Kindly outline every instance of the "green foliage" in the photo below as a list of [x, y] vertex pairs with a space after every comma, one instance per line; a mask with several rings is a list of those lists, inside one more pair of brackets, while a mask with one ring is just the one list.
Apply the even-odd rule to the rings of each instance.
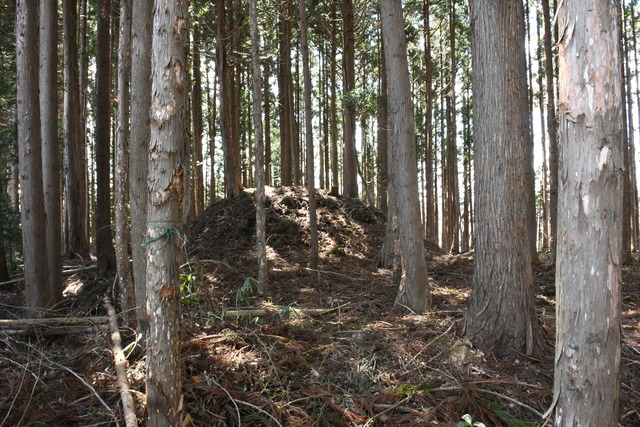
[[416, 395], [421, 394], [429, 394], [431, 387], [427, 384], [416, 385], [414, 384], [401, 384], [393, 390], [393, 394], [401, 397], [404, 399], [410, 399]]
[[238, 300], [242, 301], [246, 304], [249, 304], [250, 300], [250, 296], [258, 292], [258, 280], [252, 277], [247, 277], [244, 282], [241, 288], [236, 291], [236, 296]]
[[296, 303], [295, 302], [289, 304], [284, 307], [281, 313], [281, 318], [284, 319], [289, 319], [293, 316], [291, 315], [299, 316], [298, 312], [296, 310], [292, 310], [292, 306]]
[[529, 422], [521, 420], [515, 417], [510, 413], [502, 406], [496, 403], [492, 403], [491, 408], [496, 415], [502, 420], [505, 426], [510, 427], [537, 427], [540, 425], [537, 423]]
[[485, 424], [481, 422], [474, 422], [473, 423], [472, 418], [469, 414], [466, 414], [462, 416], [463, 421], [458, 422], [455, 426], [456, 427], [485, 427]]
[[191, 274], [180, 274], [180, 285], [181, 303], [188, 305], [194, 305], [200, 303], [200, 297], [197, 293], [199, 283], [195, 275]]
[[362, 115], [372, 115], [376, 114], [378, 103], [378, 97], [376, 91], [373, 89], [355, 89], [343, 94], [342, 101], [343, 108], [347, 108], [351, 107], [355, 109], [356, 113]]

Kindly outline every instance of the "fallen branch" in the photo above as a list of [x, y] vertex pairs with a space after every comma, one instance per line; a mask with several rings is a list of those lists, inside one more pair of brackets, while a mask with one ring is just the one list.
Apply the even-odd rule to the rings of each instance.
[[109, 318], [106, 316], [99, 316], [95, 317], [73, 317], [51, 318], [40, 318], [18, 319], [0, 319], [0, 328], [15, 329], [19, 329], [33, 327], [57, 327], [80, 326], [87, 326], [108, 324]]
[[135, 406], [130, 393], [127, 377], [127, 362], [122, 349], [122, 342], [118, 327], [115, 311], [107, 296], [103, 300], [109, 316], [109, 324], [112, 332], [111, 336], [113, 343], [113, 352], [114, 360], [123, 407], [125, 422], [127, 427], [137, 427], [137, 419], [135, 410]]
[[286, 310], [289, 310], [289, 317], [305, 315], [323, 315], [337, 310], [339, 308], [330, 308], [326, 309], [316, 308], [305, 308], [307, 309], [282, 306], [273, 306], [266, 308], [251, 308], [232, 310], [226, 310], [222, 312], [222, 318], [237, 318], [247, 316], [252, 316], [257, 317], [270, 315], [281, 314]]

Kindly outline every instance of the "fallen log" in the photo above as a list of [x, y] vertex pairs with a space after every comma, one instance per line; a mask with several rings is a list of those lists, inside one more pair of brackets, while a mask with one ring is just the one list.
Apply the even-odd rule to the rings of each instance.
[[113, 355], [122, 402], [125, 421], [127, 427], [138, 427], [134, 402], [131, 396], [127, 375], [128, 364], [122, 348], [122, 342], [118, 327], [115, 310], [108, 298], [106, 296], [103, 301], [107, 309], [110, 328], [112, 333], [111, 336], [113, 343]]
[[294, 317], [304, 315], [323, 315], [339, 309], [337, 308], [299, 308], [284, 306], [269, 306], [271, 307], [259, 308], [249, 308], [230, 310], [223, 310], [221, 316], [223, 318], [238, 318], [246, 316], [258, 317], [272, 315], [283, 315], [283, 317]]
[[108, 316], [97, 316], [95, 317], [72, 317], [50, 318], [39, 318], [17, 319], [0, 319], [0, 328], [15, 329], [46, 327], [58, 327], [81, 326], [104, 325], [108, 324], [109, 319]]

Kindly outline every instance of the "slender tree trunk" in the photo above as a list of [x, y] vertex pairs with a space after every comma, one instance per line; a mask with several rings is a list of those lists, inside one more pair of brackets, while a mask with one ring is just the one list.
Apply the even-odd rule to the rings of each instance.
[[388, 159], [388, 100], [387, 96], [388, 90], [388, 81], [386, 73], [385, 58], [385, 50], [382, 35], [380, 35], [380, 48], [379, 79], [380, 85], [378, 97], [377, 114], [377, 121], [378, 127], [377, 131], [378, 147], [378, 161], [379, 165], [378, 180], [378, 186], [379, 206], [381, 211], [388, 212], [388, 186], [389, 182]]
[[81, 141], [80, 126], [81, 121], [80, 110], [79, 76], [78, 59], [77, 28], [77, 0], [63, 0], [64, 50], [64, 75], [65, 79], [64, 102], [64, 111], [63, 115], [66, 165], [66, 179], [65, 206], [67, 214], [67, 254], [72, 256], [76, 255], [84, 258], [89, 255], [89, 246], [86, 217], [87, 192], [85, 163]]
[[131, 221], [131, 239], [134, 282], [138, 322], [146, 325], [146, 279], [147, 269], [146, 250], [142, 245], [146, 228], [147, 210], [148, 155], [150, 135], [149, 110], [151, 106], [151, 53], [148, 47], [152, 45], [153, 5], [153, 0], [137, 0], [135, 5], [132, 9], [132, 60], [131, 83], [132, 93], [136, 93], [131, 99], [131, 123], [135, 124], [131, 129], [130, 141], [129, 174]]
[[343, 88], [345, 96], [343, 102], [343, 139], [344, 143], [343, 176], [344, 196], [352, 198], [358, 198], [357, 173], [357, 157], [355, 139], [356, 118], [355, 113], [355, 100], [353, 99], [355, 86], [355, 58], [354, 9], [353, 0], [342, 0], [343, 28], [344, 47], [343, 52]]
[[[547, 140], [544, 130], [541, 135], [542, 163], [541, 190], [542, 194], [541, 207], [541, 248], [544, 253], [549, 246], [549, 231], [548, 226], [549, 222], [548, 177], [547, 150]], [[540, 113], [540, 120], [541, 128], [545, 129], [545, 122], [546, 118], [545, 113], [545, 101], [544, 78], [543, 73], [539, 72], [537, 81], [539, 89], [538, 94]], [[537, 53], [537, 57], [539, 66], [539, 70], [543, 70], [544, 46], [539, 46]], [[538, 12], [536, 21], [537, 23], [537, 40], [541, 40], [541, 17]]]
[[200, 26], [195, 24], [192, 49], [193, 65], [193, 89], [192, 93], [193, 101], [192, 109], [193, 117], [193, 137], [194, 159], [194, 186], [194, 196], [193, 200], [194, 206], [194, 214], [197, 215], [204, 211], [204, 186], [202, 142], [203, 131], [202, 94], [202, 80], [200, 50], [202, 49], [201, 43]]
[[337, 122], [337, 61], [336, 61], [338, 42], [337, 31], [337, 7], [336, 3], [340, 0], [330, 0], [331, 31], [330, 38], [331, 39], [330, 62], [330, 128], [331, 150], [332, 189], [330, 194], [337, 195], [339, 191], [338, 145], [337, 140], [338, 129]]
[[556, 283], [557, 293], [557, 323], [554, 390], [555, 426], [591, 425], [616, 427], [618, 420], [620, 377], [620, 350], [623, 187], [623, 102], [619, 43], [618, 11], [616, 4], [605, 0], [565, 0], [559, 9], [559, 137], [562, 153], [560, 174], [563, 178], [558, 199], [559, 204]]
[[258, 31], [258, 19], [257, 0], [250, 0], [250, 7], [251, 56], [252, 62], [253, 119], [254, 123], [256, 142], [255, 150], [256, 202], [256, 241], [259, 267], [258, 288], [259, 292], [264, 293], [266, 289], [268, 280], [268, 265], [266, 245], [266, 234], [265, 225], [266, 221], [265, 204], [265, 185], [264, 181], [265, 175], [264, 166], [263, 143], [262, 114], [261, 108], [262, 100], [260, 61], [259, 57], [260, 41], [260, 37]]
[[[46, 2], [40, 2], [40, 93], [42, 152], [42, 162], [43, 184], [45, 207], [47, 243], [47, 259], [49, 274], [48, 283], [50, 287], [49, 292], [50, 301], [46, 304], [54, 305], [62, 301], [62, 278], [61, 239], [62, 235], [61, 222], [61, 213], [60, 176], [58, 162], [59, 153], [58, 146], [57, 52], [58, 16], [56, 2]], [[0, 263], [6, 265], [2, 256]]]
[[527, 235], [526, 212], [527, 207], [525, 173], [525, 151], [528, 146], [529, 130], [528, 115], [520, 113], [526, 108], [526, 67], [524, 43], [524, 14], [522, 1], [516, 0], [472, 0], [469, 4], [473, 53], [473, 87], [474, 105], [476, 253], [472, 292], [465, 318], [465, 334], [481, 350], [502, 357], [516, 356], [514, 351], [530, 355], [540, 354], [543, 348], [542, 333], [536, 317], [531, 256]]
[[433, 119], [433, 77], [431, 47], [431, 35], [430, 14], [429, 10], [430, 0], [425, 0], [423, 4], [423, 34], [425, 46], [425, 122], [425, 143], [424, 147], [425, 153], [425, 202], [426, 206], [425, 213], [426, 218], [425, 223], [427, 241], [438, 246], [439, 241], [438, 236], [438, 223], [437, 206], [438, 200], [435, 196], [434, 191], [436, 184], [436, 177], [434, 171], [434, 162]]
[[[624, 220], [622, 223], [622, 239], [623, 249], [622, 256], [623, 262], [631, 258], [631, 201], [630, 197], [631, 193], [630, 170], [630, 141], [632, 137], [630, 134], [630, 125], [627, 119], [627, 115], [628, 107], [626, 101], [621, 104], [623, 111], [623, 127], [624, 131], [623, 160], [624, 175], [623, 188], [623, 216]], [[621, 31], [619, 31], [618, 43], [621, 56], [619, 63], [621, 79], [620, 81], [623, 100], [627, 101], [626, 86], [627, 76], [625, 74], [623, 36]], [[619, 1], [617, 7], [618, 11], [617, 16], [619, 29], [623, 28], [622, 13]]]
[[531, 124], [533, 120], [533, 88], [530, 46], [530, 25], [529, 2], [524, 2], [525, 8], [525, 64], [527, 71], [527, 90], [521, 96], [526, 97], [526, 103], [524, 103], [520, 112], [523, 116], [523, 122], [528, 123], [529, 130], [525, 148], [525, 178], [527, 206], [526, 214], [529, 248], [530, 250], [532, 263], [536, 263], [538, 259], [537, 248], [537, 239], [536, 196], [535, 191], [536, 185], [536, 181], [534, 165], [534, 144]]
[[241, 182], [240, 155], [240, 149], [238, 136], [233, 106], [235, 89], [233, 70], [229, 63], [229, 57], [231, 49], [231, 42], [227, 39], [230, 35], [230, 17], [233, 12], [225, 7], [226, 0], [218, 0], [217, 31], [216, 62], [220, 85], [220, 115], [222, 144], [224, 153], [224, 169], [226, 193], [228, 197], [238, 197], [244, 189]]
[[179, 258], [182, 235], [178, 230], [181, 219], [180, 203], [183, 190], [183, 174], [187, 81], [186, 81], [187, 7], [187, 1], [168, 2], [161, 0], [155, 0], [154, 7], [152, 74], [151, 140], [149, 151], [149, 192], [147, 236], [148, 249], [147, 286], [147, 307], [149, 326], [149, 338], [147, 342], [147, 379], [146, 383], [148, 426], [181, 426], [183, 418], [180, 352], [179, 283]]
[[391, 127], [393, 182], [392, 190], [396, 193], [400, 251], [402, 255], [402, 279], [393, 310], [398, 313], [405, 313], [409, 312], [422, 313], [430, 309], [431, 301], [423, 242], [424, 230], [421, 223], [419, 206], [415, 144], [413, 107], [411, 97], [402, 8], [401, 0], [381, 0], [381, 13], [382, 29], [386, 51], [386, 68], [389, 81], [388, 93], [389, 97], [389, 116]]
[[554, 83], [554, 67], [552, 47], [552, 32], [549, 0], [541, 0], [543, 9], [544, 27], [545, 74], [546, 78], [547, 106], [547, 131], [549, 139], [549, 243], [554, 259], [557, 238], [558, 182], [558, 141], [557, 137], [558, 125], [556, 114]]
[[[632, 192], [631, 196], [634, 201], [633, 207], [632, 226], [635, 230], [635, 239], [633, 243], [635, 249], [640, 249], [640, 208], [638, 205], [638, 193], [637, 170], [635, 159], [635, 146], [631, 149], [632, 161], [630, 160], [632, 180]], [[631, 35], [632, 49], [634, 60], [634, 67], [637, 71], [640, 65], [638, 60], [637, 23], [636, 10], [637, 0], [632, 0], [630, 5]], [[636, 107], [640, 115], [640, 72], [635, 71], [636, 103]], [[632, 108], [632, 103], [629, 103], [629, 108]], [[627, 60], [631, 61], [631, 57]]]
[[26, 303], [31, 316], [42, 315], [36, 310], [48, 307], [51, 302], [47, 257], [46, 220], [42, 175], [41, 126], [40, 116], [38, 67], [34, 65], [39, 63], [38, 36], [38, 2], [18, 0], [16, 7], [16, 21], [17, 111], [21, 198], [21, 218], [26, 298]]
[[266, 185], [271, 186], [272, 184], [272, 171], [271, 140], [271, 88], [269, 83], [269, 79], [271, 75], [270, 61], [265, 61], [264, 68], [264, 148], [264, 163], [263, 161], [265, 176], [264, 180]]
[[[88, 167], [89, 163], [88, 153], [90, 146], [96, 147], [94, 143], [89, 141], [87, 133], [88, 107], [88, 87], [90, 55], [88, 44], [89, 44], [88, 27], [88, 0], [81, 0], [78, 4], [78, 13], [80, 14], [79, 41], [79, 50], [80, 54], [79, 67], [79, 98], [80, 102], [79, 111], [79, 155], [82, 163], [83, 183], [85, 191], [82, 196], [83, 200], [84, 228], [85, 237], [89, 248], [91, 245], [91, 231], [95, 221], [92, 214], [95, 207], [95, 171], [93, 167]], [[87, 181], [89, 184], [87, 188]]]
[[311, 92], [312, 92], [309, 54], [308, 29], [306, 11], [305, 0], [299, 0], [300, 27], [301, 35], [301, 49], [303, 69], [304, 87], [305, 123], [306, 155], [306, 166], [308, 189], [308, 198], [309, 202], [308, 206], [310, 242], [309, 267], [316, 270], [318, 263], [318, 240], [317, 219], [315, 189], [315, 175], [314, 154], [313, 133], [312, 120], [313, 120]]
[[136, 301], [129, 257], [130, 232], [129, 223], [129, 150], [130, 130], [129, 126], [130, 112], [130, 99], [131, 61], [131, 0], [120, 0], [120, 17], [119, 28], [120, 36], [118, 54], [118, 121], [115, 166], [116, 170], [115, 179], [115, 242], [117, 274], [121, 295], [121, 308], [127, 324], [134, 325]]
[[115, 253], [113, 245], [111, 221], [110, 158], [111, 129], [110, 112], [111, 72], [110, 26], [111, 12], [111, 0], [100, 0], [98, 5], [96, 59], [96, 105], [95, 130], [96, 164], [97, 196], [95, 210], [96, 255], [98, 260], [98, 274], [103, 275], [115, 266]]
[[217, 200], [216, 180], [216, 158], [215, 154], [217, 133], [217, 126], [216, 122], [217, 116], [217, 83], [218, 75], [215, 73], [213, 84], [213, 96], [210, 95], [211, 88], [209, 84], [209, 77], [208, 79], [209, 72], [207, 72], [207, 96], [210, 114], [208, 119], [209, 131], [209, 144], [210, 166], [210, 184], [209, 182], [210, 190], [209, 203], [212, 204]]

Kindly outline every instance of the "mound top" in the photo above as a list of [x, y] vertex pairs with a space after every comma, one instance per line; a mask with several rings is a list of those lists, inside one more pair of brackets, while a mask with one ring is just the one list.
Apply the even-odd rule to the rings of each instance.
[[[385, 217], [379, 210], [369, 207], [360, 201], [338, 196], [332, 196], [323, 190], [316, 190], [319, 240], [319, 253], [321, 261], [337, 257], [352, 257], [360, 259], [375, 259], [383, 239]], [[243, 191], [240, 197], [222, 200], [213, 204], [191, 222], [189, 229], [190, 256], [197, 258], [215, 258], [219, 260], [227, 260], [237, 258], [245, 259], [255, 253], [255, 234], [256, 220], [255, 189]], [[308, 195], [306, 188], [300, 187], [266, 187], [266, 232], [270, 249], [292, 263], [304, 262], [309, 250]]]

